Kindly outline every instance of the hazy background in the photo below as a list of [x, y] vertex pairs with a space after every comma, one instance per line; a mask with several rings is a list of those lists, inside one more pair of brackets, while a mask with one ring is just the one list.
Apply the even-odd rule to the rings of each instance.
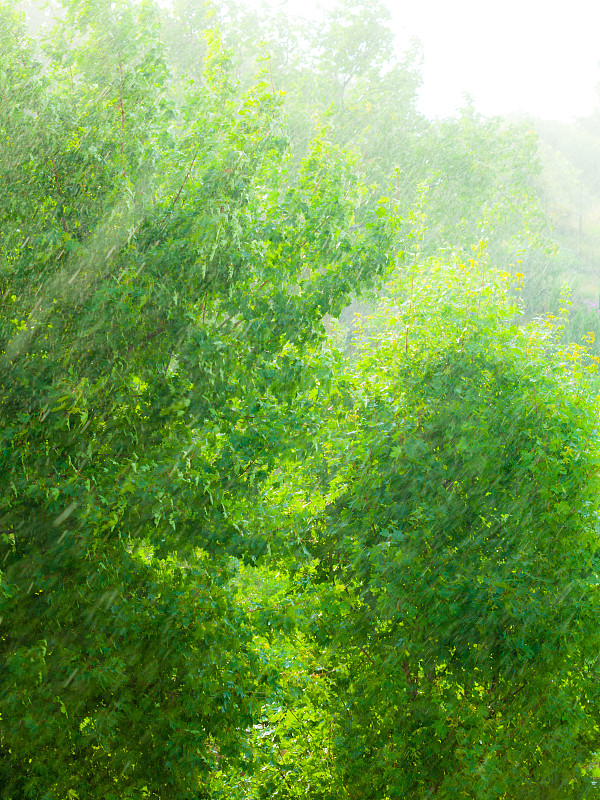
[[[474, 0], [421, 0], [417, 3], [406, 3], [387, 0], [400, 48], [415, 36], [422, 43], [424, 60], [420, 110], [429, 116], [444, 116], [454, 113], [464, 102], [464, 94], [471, 95], [478, 110], [485, 115], [527, 113], [540, 117], [565, 121], [590, 114], [594, 106], [600, 71], [600, 5], [588, 0], [574, 0], [568, 3], [553, 4], [542, 0], [506, 0], [502, 2]], [[260, 3], [253, 0], [247, 4], [257, 7], [265, 5], [307, 17], [319, 15], [319, 9], [331, 9], [335, 4], [334, 0], [317, 3], [311, 0]]]

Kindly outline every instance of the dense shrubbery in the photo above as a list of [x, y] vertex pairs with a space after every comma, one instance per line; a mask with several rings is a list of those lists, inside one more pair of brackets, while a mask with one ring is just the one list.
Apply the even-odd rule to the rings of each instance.
[[[8, 3], [0, 4], [0, 228], [3, 265], [0, 328], [0, 536], [2, 579], [0, 586], [0, 785], [7, 800], [79, 798], [448, 797], [584, 797], [598, 746], [597, 536], [598, 454], [595, 364], [583, 347], [560, 348], [561, 319], [521, 326], [520, 279], [487, 265], [513, 265], [526, 247], [542, 243], [542, 222], [530, 179], [533, 142], [528, 133], [480, 118], [469, 108], [456, 122], [428, 123], [414, 111], [418, 72], [412, 55], [396, 65], [379, 11], [360, 8], [368, 25], [349, 25], [350, 6], [336, 10], [311, 61], [288, 27], [272, 46], [281, 58], [253, 79], [241, 68], [254, 58], [246, 20], [220, 10], [224, 40], [245, 44], [243, 65], [223, 46], [199, 10], [165, 16], [149, 3], [70, 0], [53, 32], [36, 45]], [[359, 325], [349, 348], [334, 320], [353, 298], [376, 287], [379, 310]], [[313, 102], [321, 112], [336, 86], [339, 96], [326, 126], [302, 117], [300, 66], [323, 78]], [[353, 58], [363, 31], [381, 46], [372, 59]], [[182, 39], [197, 47], [194, 64], [168, 53]], [[285, 103], [272, 81], [290, 81]], [[375, 115], [369, 96], [381, 89]]]

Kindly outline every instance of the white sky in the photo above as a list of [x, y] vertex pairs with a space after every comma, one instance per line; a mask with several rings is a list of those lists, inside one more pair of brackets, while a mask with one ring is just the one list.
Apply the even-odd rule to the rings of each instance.
[[[464, 103], [464, 93], [472, 94], [477, 110], [485, 114], [530, 113], [538, 116], [566, 121], [591, 113], [596, 101], [596, 86], [600, 79], [600, 0], [448, 0], [385, 0], [394, 18], [394, 28], [401, 44], [413, 36], [420, 39], [424, 47], [423, 86], [420, 107], [425, 114], [443, 116], [451, 114]], [[284, 7], [309, 17], [318, 6], [330, 8], [336, 0], [288, 0]], [[279, 0], [268, 0], [269, 5], [280, 6]]]

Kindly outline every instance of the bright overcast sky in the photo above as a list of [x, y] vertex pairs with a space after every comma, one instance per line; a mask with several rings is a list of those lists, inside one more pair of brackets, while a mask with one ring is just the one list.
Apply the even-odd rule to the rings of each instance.
[[[427, 115], [450, 115], [462, 104], [465, 92], [472, 95], [477, 110], [485, 114], [524, 112], [547, 118], [565, 120], [589, 114], [595, 105], [597, 84], [600, 80], [600, 0], [456, 0], [385, 0], [393, 15], [395, 31], [401, 44], [414, 35], [421, 40], [424, 49], [423, 86], [420, 107]], [[284, 7], [308, 17], [317, 6], [330, 8], [336, 0], [288, 0]], [[269, 5], [281, 5], [277, 0], [269, 0]]]

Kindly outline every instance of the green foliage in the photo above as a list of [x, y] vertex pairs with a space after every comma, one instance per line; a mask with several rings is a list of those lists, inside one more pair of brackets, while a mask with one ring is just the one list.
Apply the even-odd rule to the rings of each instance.
[[[536, 138], [530, 124], [482, 118], [469, 103], [457, 119], [428, 121], [417, 111], [421, 56], [418, 42], [396, 42], [390, 30], [389, 10], [381, 3], [348, 2], [342, 0], [320, 19], [312, 22], [265, 11], [263, 17], [232, 2], [217, 4], [210, 20], [221, 32], [233, 54], [232, 66], [244, 84], [259, 64], [266, 65], [271, 86], [282, 91], [287, 129], [296, 161], [303, 156], [324, 118], [330, 127], [332, 141], [343, 146], [351, 145], [360, 151], [367, 179], [395, 202], [405, 220], [417, 208], [425, 217], [422, 248], [430, 256], [442, 248], [456, 253], [487, 237], [493, 264], [505, 269], [523, 259], [525, 251], [547, 259], [548, 234], [539, 199], [539, 163]], [[201, 50], [201, 31], [210, 19], [205, 6], [194, 2], [183, 10], [177, 5], [168, 20], [170, 35], [186, 42], [192, 37], [196, 53]]]
[[549, 321], [525, 328], [513, 328], [508, 279], [481, 272], [474, 265], [416, 271], [394, 287], [395, 306], [379, 320], [385, 327], [353, 365], [353, 408], [342, 455], [334, 448], [329, 463], [341, 470], [342, 489], [323, 515], [312, 550], [322, 563], [322, 578], [355, 586], [349, 608], [330, 623], [332, 656], [341, 667], [334, 690], [345, 710], [339, 717], [336, 763], [350, 796], [371, 797], [584, 797], [591, 784], [585, 764], [598, 745], [597, 589], [599, 457], [596, 404], [590, 402], [595, 365], [581, 349], [559, 349]]
[[[236, 5], [176, 4], [165, 13], [149, 2], [68, 0], [52, 30], [35, 44], [9, 2], [0, 3], [0, 244], [3, 267], [0, 290], [0, 789], [9, 800], [78, 798], [324, 798], [581, 798], [589, 793], [598, 742], [598, 365], [585, 346], [560, 344], [569, 336], [566, 312], [524, 325], [522, 272], [546, 268], [535, 139], [527, 128], [484, 119], [468, 106], [457, 120], [426, 121], [417, 113], [418, 47], [395, 59], [385, 9], [377, 4], [339, 4], [318, 28], [275, 14], [264, 21]], [[335, 320], [359, 293], [378, 289], [377, 310], [358, 325], [350, 348]], [[566, 303], [554, 280], [545, 293]]]
[[5, 263], [2, 311], [1, 478], [3, 547], [2, 648], [4, 668], [0, 695], [4, 793], [61, 798], [73, 791], [80, 797], [195, 797], [217, 765], [245, 758], [245, 732], [255, 715], [256, 656], [250, 646], [252, 624], [232, 593], [233, 555], [249, 560], [266, 551], [266, 543], [240, 516], [288, 442], [290, 425], [301, 432], [299, 392], [311, 383], [304, 364], [324, 336], [323, 314], [340, 312], [354, 291], [388, 269], [396, 222], [385, 213], [369, 213], [358, 226], [355, 217], [364, 193], [351, 157], [330, 144], [323, 130], [294, 177], [288, 172], [278, 98], [261, 80], [241, 94], [228, 73], [228, 60], [214, 36], [208, 43], [203, 86], [177, 84], [165, 59], [152, 6], [79, 2], [66, 5], [64, 21], [44, 44], [50, 63], [45, 68], [8, 7], [2, 7], [4, 90], [14, 93], [13, 114], [5, 103], [0, 164], [5, 193], [1, 214]]

